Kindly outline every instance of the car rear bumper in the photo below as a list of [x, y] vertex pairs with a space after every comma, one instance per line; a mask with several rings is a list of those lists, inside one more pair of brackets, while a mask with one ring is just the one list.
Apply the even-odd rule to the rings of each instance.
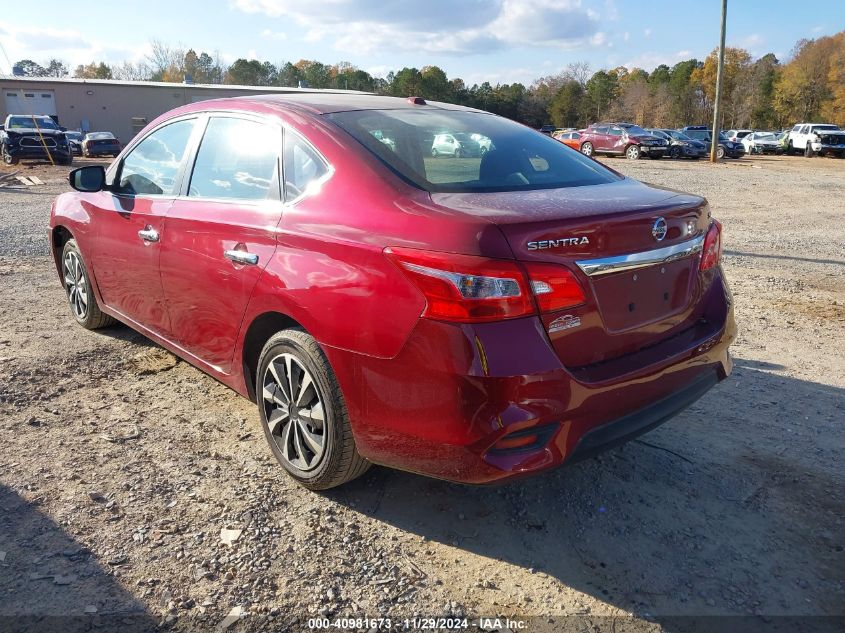
[[[696, 325], [653, 347], [597, 368], [570, 370], [562, 365], [539, 319], [531, 318], [471, 326], [421, 320], [402, 351], [393, 359], [377, 359], [330, 348], [326, 350], [344, 393], [359, 453], [375, 463], [454, 481], [482, 484], [508, 480], [544, 471], [587, 456], [643, 433], [673, 417], [731, 372], [732, 363], [727, 349], [736, 335], [730, 296], [719, 275], [714, 281], [711, 301], [723, 303], [708, 308], [710, 323]], [[524, 443], [515, 448], [502, 446], [502, 439]]]

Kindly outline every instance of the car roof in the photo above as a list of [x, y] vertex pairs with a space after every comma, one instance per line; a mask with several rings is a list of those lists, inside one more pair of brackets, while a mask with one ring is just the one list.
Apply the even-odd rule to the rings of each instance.
[[304, 94], [271, 94], [207, 100], [188, 105], [177, 110], [181, 112], [213, 110], [217, 109], [254, 110], [274, 109], [299, 111], [304, 113], [321, 115], [347, 111], [400, 109], [417, 110], [435, 109], [479, 112], [483, 111], [463, 106], [433, 101], [426, 101], [422, 104], [412, 102], [413, 97], [403, 98], [361, 94], [319, 93], [308, 93]]

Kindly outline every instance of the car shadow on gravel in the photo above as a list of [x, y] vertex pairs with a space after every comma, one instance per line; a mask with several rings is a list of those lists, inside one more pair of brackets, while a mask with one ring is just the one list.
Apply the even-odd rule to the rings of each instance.
[[6, 486], [0, 485], [0, 631], [30, 631], [64, 633], [95, 630], [139, 633], [155, 630], [158, 622], [137, 599], [121, 587], [110, 571], [99, 563], [92, 552], [69, 535], [58, 525], [38, 510], [37, 500], [27, 501]]
[[[660, 622], [669, 633], [690, 630], [691, 616], [705, 616], [697, 630], [756, 630], [762, 621], [755, 616], [788, 616], [793, 630], [824, 630], [845, 624], [842, 582], [845, 578], [841, 517], [845, 514], [839, 452], [844, 444], [845, 390], [779, 375], [780, 366], [739, 359], [734, 375], [669, 423], [631, 443], [596, 458], [537, 477], [494, 488], [463, 486], [380, 468], [330, 495], [354, 510], [435, 542], [477, 554], [475, 576], [465, 578], [480, 604], [514, 605], [514, 611], [539, 614], [552, 609], [514, 599], [514, 583], [530, 583], [532, 574], [545, 574], [602, 602]], [[503, 568], [484, 563], [488, 558], [522, 567], [523, 576], [486, 576], [487, 570]], [[831, 616], [843, 616], [838, 620], [792, 620], [792, 616]], [[741, 616], [734, 628], [727, 619], [716, 621], [711, 616]], [[547, 605], [565, 601], [553, 593]], [[425, 570], [425, 558], [415, 561]]]

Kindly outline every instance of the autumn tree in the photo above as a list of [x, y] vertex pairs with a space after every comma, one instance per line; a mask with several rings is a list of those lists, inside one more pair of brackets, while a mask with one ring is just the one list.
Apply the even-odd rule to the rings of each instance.
[[75, 78], [92, 79], [112, 79], [113, 77], [111, 68], [103, 62], [98, 63], [93, 61], [90, 64], [77, 66], [74, 75]]

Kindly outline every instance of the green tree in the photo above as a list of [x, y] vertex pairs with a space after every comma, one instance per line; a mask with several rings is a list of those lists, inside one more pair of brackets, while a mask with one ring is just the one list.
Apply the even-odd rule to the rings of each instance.
[[17, 61], [13, 66], [13, 74], [21, 76], [42, 77], [46, 75], [46, 69], [38, 63], [28, 59]]
[[609, 73], [600, 69], [587, 81], [586, 90], [591, 102], [591, 115], [594, 115], [596, 120], [600, 120], [603, 114], [608, 110], [609, 106], [616, 96], [617, 90], [617, 75]]
[[553, 123], [559, 127], [574, 127], [579, 126], [583, 115], [583, 105], [585, 94], [585, 90], [577, 80], [570, 80], [558, 89], [552, 101], [549, 111]]

